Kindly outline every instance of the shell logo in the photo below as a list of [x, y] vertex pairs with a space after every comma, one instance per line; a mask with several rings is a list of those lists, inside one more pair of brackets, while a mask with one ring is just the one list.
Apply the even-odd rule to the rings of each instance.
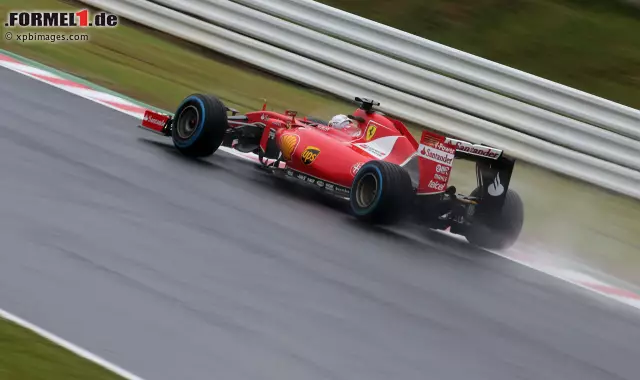
[[295, 134], [283, 134], [281, 138], [280, 148], [283, 157], [286, 161], [290, 161], [292, 155], [296, 149], [300, 141], [299, 136]]

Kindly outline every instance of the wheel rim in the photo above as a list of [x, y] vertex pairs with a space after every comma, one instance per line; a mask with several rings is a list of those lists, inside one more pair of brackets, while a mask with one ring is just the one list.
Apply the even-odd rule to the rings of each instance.
[[181, 139], [187, 139], [191, 137], [195, 132], [200, 118], [197, 108], [192, 105], [184, 107], [179, 116], [176, 128], [178, 135]]
[[356, 201], [359, 207], [363, 208], [367, 208], [371, 206], [374, 202], [376, 198], [378, 191], [378, 180], [376, 176], [371, 173], [366, 173], [359, 181], [356, 190]]

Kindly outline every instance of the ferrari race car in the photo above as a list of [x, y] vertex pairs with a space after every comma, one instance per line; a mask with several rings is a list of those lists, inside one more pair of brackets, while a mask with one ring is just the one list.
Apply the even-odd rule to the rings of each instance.
[[[506, 249], [518, 239], [523, 223], [523, 204], [518, 194], [509, 187], [515, 160], [505, 156], [502, 150], [442, 136], [424, 130], [419, 142], [413, 137], [403, 123], [373, 109], [380, 103], [364, 98], [355, 98], [359, 105], [353, 114], [348, 116], [357, 127], [353, 130], [333, 129], [325, 122], [309, 117], [297, 117], [295, 110], [279, 113], [266, 110], [266, 102], [262, 110], [242, 114], [225, 106], [217, 97], [195, 93], [185, 98], [173, 116], [147, 110], [139, 127], [173, 139], [175, 148], [188, 157], [203, 157], [212, 155], [221, 145], [243, 153], [254, 153], [261, 167], [276, 176], [299, 182], [348, 201], [351, 213], [359, 220], [378, 225], [391, 224], [405, 218], [431, 229], [446, 230], [465, 237], [471, 244], [488, 249]], [[455, 187], [449, 185], [449, 178], [455, 158], [476, 161], [477, 187], [467, 196], [458, 194]]]

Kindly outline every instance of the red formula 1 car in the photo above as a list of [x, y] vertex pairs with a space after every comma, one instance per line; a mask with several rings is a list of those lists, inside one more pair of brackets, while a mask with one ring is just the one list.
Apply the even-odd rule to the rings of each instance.
[[[304, 117], [299, 119], [295, 111], [280, 113], [262, 110], [240, 115], [213, 96], [194, 94], [184, 99], [173, 116], [147, 110], [140, 127], [171, 138], [176, 148], [186, 156], [201, 157], [212, 155], [221, 145], [245, 153], [255, 153], [263, 168], [274, 174], [300, 182], [349, 201], [350, 210], [356, 218], [375, 224], [391, 224], [402, 218], [409, 218], [429, 228], [443, 230], [449, 228], [451, 233], [462, 235], [472, 244], [489, 249], [503, 249], [513, 245], [520, 233], [523, 222], [523, 205], [519, 195], [508, 187], [515, 161], [504, 156], [501, 150], [441, 136], [425, 131], [418, 142], [402, 123], [373, 109], [380, 104], [370, 99], [354, 98], [360, 105], [353, 115], [349, 115], [354, 127], [350, 130], [335, 129], [320, 120]], [[448, 184], [454, 157], [476, 161], [477, 188], [468, 196], [457, 194], [455, 187]]]

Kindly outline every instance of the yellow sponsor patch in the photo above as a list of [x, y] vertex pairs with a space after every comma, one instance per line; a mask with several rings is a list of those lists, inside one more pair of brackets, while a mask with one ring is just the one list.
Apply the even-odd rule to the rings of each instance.
[[301, 156], [301, 158], [302, 162], [306, 165], [310, 165], [311, 164], [316, 160], [320, 153], [320, 149], [316, 147], [312, 146], [308, 146], [303, 152]]
[[299, 143], [300, 139], [298, 135], [294, 134], [283, 134], [281, 137], [281, 142], [280, 147], [283, 157], [286, 161], [290, 161], [293, 154]]

